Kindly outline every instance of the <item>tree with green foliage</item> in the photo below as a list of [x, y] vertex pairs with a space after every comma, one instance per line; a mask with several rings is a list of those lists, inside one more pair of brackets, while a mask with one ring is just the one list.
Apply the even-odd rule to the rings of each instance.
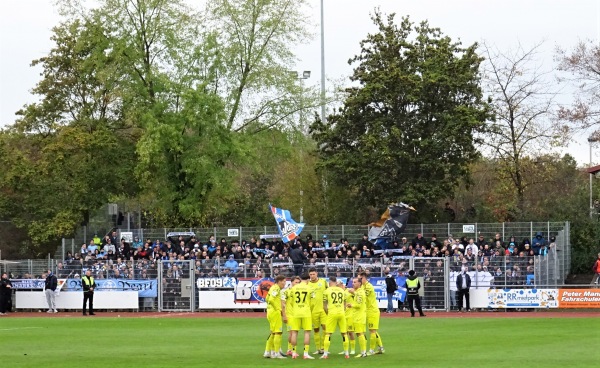
[[225, 99], [227, 112], [226, 125], [228, 129], [252, 133], [272, 128], [277, 126], [292, 127], [296, 126], [302, 111], [318, 106], [318, 97], [313, 89], [304, 88], [303, 84], [297, 83], [297, 77], [294, 72], [296, 57], [294, 53], [295, 46], [306, 41], [309, 36], [306, 12], [307, 0], [215, 0], [207, 3], [206, 11], [218, 35], [222, 67], [217, 88], [219, 95]]
[[480, 88], [479, 67], [483, 59], [476, 54], [476, 44], [465, 48], [426, 22], [416, 25], [404, 17], [399, 25], [395, 23], [393, 14], [385, 17], [377, 10], [372, 17], [379, 32], [367, 36], [361, 43], [361, 53], [350, 60], [350, 64], [357, 64], [351, 79], [355, 86], [346, 89], [347, 96], [342, 107], [324, 122], [318, 121], [312, 125], [312, 134], [318, 145], [322, 162], [322, 168], [330, 172], [332, 180], [350, 187], [356, 200], [363, 205], [383, 206], [390, 202], [401, 200], [413, 204], [433, 203], [453, 191], [460, 179], [468, 175], [469, 164], [477, 157], [474, 134], [482, 130], [489, 113]]
[[93, 22], [75, 20], [61, 24], [54, 29], [54, 47], [47, 56], [32, 63], [43, 67], [42, 79], [32, 91], [41, 101], [27, 105], [17, 114], [21, 116], [15, 124], [2, 132], [0, 139], [0, 156], [4, 169], [0, 177], [0, 187], [13, 205], [3, 208], [14, 224], [26, 230], [32, 242], [32, 253], [45, 254], [46, 247], [66, 235], [70, 235], [89, 212], [104, 205], [115, 194], [130, 195], [136, 192], [137, 185], [131, 178], [135, 166], [134, 141], [135, 131], [121, 121], [119, 67], [111, 54], [106, 52], [108, 44], [101, 25]]

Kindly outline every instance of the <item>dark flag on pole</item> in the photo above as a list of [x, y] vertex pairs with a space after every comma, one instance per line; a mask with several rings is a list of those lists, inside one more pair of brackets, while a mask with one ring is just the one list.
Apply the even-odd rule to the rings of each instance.
[[369, 224], [370, 228], [368, 236], [370, 240], [377, 239], [394, 239], [404, 232], [409, 216], [411, 210], [416, 210], [411, 206], [410, 206], [401, 202], [399, 203], [391, 204], [377, 222]]

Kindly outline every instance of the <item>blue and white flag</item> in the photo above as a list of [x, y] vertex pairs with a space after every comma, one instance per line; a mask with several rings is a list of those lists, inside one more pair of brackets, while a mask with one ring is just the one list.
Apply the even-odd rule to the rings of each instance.
[[294, 240], [301, 232], [305, 224], [303, 223], [298, 223], [293, 220], [289, 211], [282, 209], [274, 207], [270, 204], [269, 205], [270, 209], [274, 217], [278, 227], [279, 232], [281, 237], [284, 242], [288, 242]]

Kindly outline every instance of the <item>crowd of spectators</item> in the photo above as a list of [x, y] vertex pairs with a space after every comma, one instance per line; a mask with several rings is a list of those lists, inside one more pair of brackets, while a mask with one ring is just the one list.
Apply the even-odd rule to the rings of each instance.
[[[422, 279], [427, 293], [423, 301], [426, 308], [443, 307], [445, 287], [445, 264], [449, 263], [451, 273], [465, 268], [471, 271], [489, 274], [492, 278], [491, 285], [527, 285], [529, 275], [533, 275], [535, 263], [534, 256], [550, 256], [557, 251], [554, 236], [547, 241], [540, 232], [532, 239], [517, 240], [513, 235], [504, 241], [499, 233], [487, 240], [482, 234], [474, 238], [447, 236], [440, 240], [434, 233], [427, 238], [420, 234], [411, 239], [403, 237], [398, 241], [383, 245], [368, 240], [366, 233], [359, 241], [351, 243], [348, 239], [332, 240], [326, 234], [314, 240], [310, 234], [289, 243], [263, 240], [257, 237], [247, 240], [228, 240], [221, 238], [218, 242], [213, 235], [203, 241], [193, 236], [142, 241], [137, 237], [128, 243], [114, 231], [102, 238], [96, 236], [87, 243], [82, 244], [78, 253], [67, 252], [65, 259], [57, 264], [55, 273], [58, 278], [78, 278], [89, 269], [96, 280], [111, 279], [151, 280], [159, 277], [158, 263], [164, 261], [162, 284], [167, 296], [165, 302], [172, 306], [183, 301], [181, 279], [188, 279], [193, 272], [195, 278], [212, 277], [245, 277], [256, 278], [294, 275], [297, 270], [290, 257], [293, 248], [299, 249], [304, 256], [304, 268], [316, 267], [323, 276], [351, 277], [363, 270], [369, 270], [373, 276], [382, 276], [385, 268], [393, 275], [405, 275], [412, 266]], [[35, 276], [25, 273], [12, 278], [45, 278], [45, 274]]]
[[[440, 240], [434, 233], [427, 239], [420, 233], [410, 240], [405, 237], [383, 247], [364, 236], [358, 242], [350, 244], [349, 239], [331, 240], [325, 235], [315, 240], [309, 235], [289, 243], [262, 240], [256, 237], [246, 240], [217, 241], [213, 235], [203, 242], [194, 236], [186, 238], [182, 235], [175, 241], [158, 239], [142, 241], [135, 237], [132, 244], [118, 238], [117, 233], [113, 232], [102, 239], [96, 237], [87, 244], [82, 244], [80, 251], [72, 255], [68, 253], [63, 264], [59, 264], [56, 273], [59, 277], [77, 276], [90, 269], [96, 278], [150, 279], [157, 277], [157, 261], [166, 261], [169, 275], [174, 273], [180, 276], [187, 276], [186, 261], [193, 260], [195, 265], [193, 271], [197, 277], [237, 276], [252, 277], [275, 276], [279, 274], [290, 276], [294, 273], [290, 257], [291, 247], [299, 247], [306, 258], [306, 267], [312, 267], [327, 264], [331, 266], [323, 270], [342, 277], [353, 275], [359, 267], [380, 269], [382, 265], [393, 265], [393, 272], [405, 272], [402, 260], [407, 257], [427, 258], [438, 257], [448, 257], [452, 267], [457, 270], [465, 266], [472, 270], [486, 272], [509, 279], [520, 279], [522, 275], [533, 272], [534, 263], [533, 255], [545, 256], [557, 250], [554, 236], [548, 242], [540, 232], [531, 240], [526, 238], [519, 241], [513, 236], [504, 241], [499, 233], [489, 240], [480, 234], [477, 238], [454, 238], [450, 235]], [[423, 261], [423, 277], [436, 278], [442, 263]]]

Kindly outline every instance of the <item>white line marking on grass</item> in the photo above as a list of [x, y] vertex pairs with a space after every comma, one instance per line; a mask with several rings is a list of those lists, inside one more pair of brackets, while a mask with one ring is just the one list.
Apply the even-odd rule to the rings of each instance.
[[185, 312], [181, 313], [161, 313], [156, 315], [148, 316], [143, 316], [140, 318], [165, 318], [175, 316], [183, 316], [188, 315], [191, 313], [189, 312]]
[[33, 329], [40, 329], [44, 327], [19, 327], [17, 328], [10, 328], [0, 329], [0, 331], [9, 331], [16, 330]]

